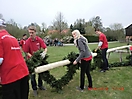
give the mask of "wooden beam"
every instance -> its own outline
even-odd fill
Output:
[[[45,65],[40,66],[36,68],[35,69],[35,73],[39,73],[52,69],[60,66],[64,66],[71,63],[70,62],[69,60],[62,60],[64,61],[60,61],[52,63]]]
[[[64,60],[52,63],[45,65],[40,66],[36,68],[35,69],[35,73],[40,73],[54,68],[67,65],[71,63],[70,62],[67,58],[67,60]],[[130,45],[128,46],[124,46],[113,48],[107,50],[107,54],[108,52],[110,56],[110,52],[116,51],[117,50],[126,48],[130,47]],[[93,58],[94,57],[97,56],[97,53],[92,53]]]

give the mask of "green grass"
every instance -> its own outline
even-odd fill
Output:
[[[75,87],[79,85],[79,76],[80,70],[78,70],[73,79],[68,85],[64,86],[62,93],[63,94],[61,94],[54,92],[53,91],[53,90],[48,84],[44,83],[44,86],[48,89],[45,91],[38,90],[39,93],[37,98],[33,97],[32,88],[30,87],[29,99],[107,99],[131,99],[132,81],[131,79],[132,75],[131,70],[132,72],[132,67],[130,66],[128,67],[114,67],[112,68],[108,71],[104,73],[101,73],[97,70],[92,71],[91,73],[93,80],[93,87],[98,89],[91,90],[93,91],[88,91],[87,89],[82,93],[78,91],[77,91]],[[77,48],[74,46],[65,46],[63,47],[48,47],[48,52],[49,56],[48,61],[50,63],[62,60],[65,56],[72,51],[77,52],[78,52]],[[60,78],[65,74],[65,70],[67,70],[63,67],[60,67],[50,70],[51,74],[55,76],[56,78]],[[119,54],[117,53],[111,53],[109,60],[109,62],[113,62],[119,61]],[[126,43],[110,43],[109,46],[109,48],[126,45]],[[97,47],[97,44],[91,44],[89,45],[91,49],[92,50]],[[129,54],[122,54],[124,60],[126,56],[127,55]],[[87,78],[86,81],[86,87],[87,85]],[[104,89],[107,88],[108,88],[108,90]],[[124,90],[120,89],[123,88],[124,88]]]

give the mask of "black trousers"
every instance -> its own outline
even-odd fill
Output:
[[[23,78],[12,83],[4,85],[2,85],[2,92],[3,98],[1,99],[28,99],[29,87],[29,76],[27,76]]]
[[[34,74],[32,75],[31,76],[31,80],[32,88],[33,90],[37,90],[37,88],[36,75]],[[38,74],[38,87],[41,87],[43,82],[42,81],[40,74]]]
[[[103,67],[102,69],[104,70],[108,69],[109,65],[108,67],[108,63],[107,56],[106,58],[108,48],[104,48],[106,49],[101,49],[102,53],[103,64],[102,68]]]
[[[80,80],[80,88],[83,89],[84,89],[85,79],[85,73],[87,75],[88,83],[88,87],[91,88],[92,86],[92,78],[90,74],[90,66],[91,60],[89,61],[81,60],[81,67]]]

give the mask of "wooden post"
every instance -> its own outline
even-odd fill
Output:
[[[38,66],[40,67],[35,68],[35,73],[39,73],[52,69],[60,66],[64,66],[70,64],[70,62],[67,58],[67,60],[63,60],[58,62],[51,63],[46,65]],[[108,57],[110,56],[110,53],[120,49],[128,48],[130,46],[120,46],[122,47],[111,48],[113,49],[108,49],[107,52],[109,56]],[[94,57],[97,56],[97,53],[92,53],[93,58]],[[122,58],[121,54],[120,56],[121,61],[123,60],[121,58]]]
[[[64,60],[62,61],[56,62],[45,65],[40,66],[36,68],[35,69],[35,73],[39,73],[52,69],[60,66],[64,66],[71,63],[70,62],[69,60]]]
[[[60,66],[64,66],[70,64],[70,62],[67,58],[67,60],[64,60],[52,63],[45,65],[40,66],[36,68],[35,69],[35,73],[39,73],[52,69]],[[92,53],[92,55],[94,58],[97,54],[98,53]]]

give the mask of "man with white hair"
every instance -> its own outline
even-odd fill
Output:
[[[2,94],[3,98],[1,99],[28,99],[29,87],[29,82],[28,84],[29,78],[29,72],[27,66],[20,50],[20,47],[16,38],[10,35],[5,29],[6,25],[4,21],[5,20],[0,19],[0,76],[1,80],[0,82],[2,86]]]

